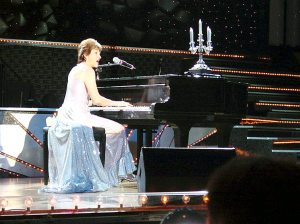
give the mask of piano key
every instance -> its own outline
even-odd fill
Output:
[[[118,111],[137,112],[135,111],[140,112],[138,111],[143,112],[151,112],[151,106],[141,106],[125,107],[113,107],[110,106],[106,107],[90,107],[90,111],[116,111],[116,112]]]

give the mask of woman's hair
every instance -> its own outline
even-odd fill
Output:
[[[100,43],[98,43],[95,39],[89,38],[84,40],[79,44],[78,49],[78,59],[77,63],[81,63],[81,62],[85,61],[85,59],[84,55],[89,55],[91,53],[92,49],[99,49],[99,51],[102,51],[102,47]]]

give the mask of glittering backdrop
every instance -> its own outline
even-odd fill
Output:
[[[4,38],[29,39],[69,42],[77,42],[88,37],[94,37],[104,44],[113,45],[187,50],[189,38],[188,29],[192,26],[197,31],[198,20],[202,18],[205,31],[206,26],[210,26],[213,34],[212,39],[215,52],[244,52],[264,49],[268,43],[268,0],[141,0],[16,0],[1,0],[0,21],[0,36]]]

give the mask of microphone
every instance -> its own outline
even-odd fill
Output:
[[[118,58],[119,57],[114,57],[113,60],[114,63],[130,69],[132,69],[130,70],[136,69],[133,65],[125,61]]]

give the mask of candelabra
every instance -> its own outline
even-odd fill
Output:
[[[193,67],[189,69],[189,72],[194,74],[197,73],[201,73],[206,72],[209,70],[211,70],[205,63],[203,59],[203,53],[209,54],[213,49],[212,45],[211,36],[211,30],[209,26],[207,28],[207,43],[205,47],[204,42],[202,28],[202,22],[200,18],[199,23],[199,29],[198,38],[197,40],[199,44],[198,46],[195,46],[194,37],[193,28],[190,28],[190,40],[189,44],[190,46],[189,51],[193,54],[199,53],[199,59]]]

